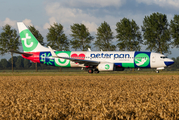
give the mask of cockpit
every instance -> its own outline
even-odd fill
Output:
[[[163,59],[168,58],[167,56],[161,56],[159,57]]]

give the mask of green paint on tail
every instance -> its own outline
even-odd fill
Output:
[[[31,52],[32,51],[37,47],[38,43],[38,42],[31,32],[27,29],[27,30],[22,31],[20,34],[22,44],[23,48],[24,51],[27,52]]]

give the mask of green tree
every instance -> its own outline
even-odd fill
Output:
[[[32,62],[30,68],[33,69],[35,68],[36,64]]]
[[[28,27],[31,32],[34,36],[39,42],[41,45],[45,45],[44,41],[42,40],[44,39],[40,32],[33,26],[30,26]],[[38,63],[35,63],[36,73],[38,70]]]
[[[0,69],[2,69],[2,65],[0,60]]]
[[[8,61],[9,65],[12,66],[11,60],[12,61],[13,59],[13,63],[15,63],[17,60],[17,56],[13,56],[13,58],[10,58]],[[15,65],[15,64],[13,64],[13,68],[17,67]]]
[[[175,57],[177,58],[172,58],[173,61],[174,59],[174,64],[170,66],[168,66],[170,67],[166,69],[173,70],[179,70],[179,57]]]
[[[13,30],[10,25],[6,24],[5,27],[4,25],[2,30],[4,31],[0,34],[0,54],[3,55],[4,55],[4,54],[9,52],[9,50],[13,50],[16,51],[19,49],[20,42],[18,34],[17,36],[17,32],[14,28]],[[12,72],[14,71],[13,64],[13,52],[11,52],[11,59],[12,57],[11,62],[12,68]]]
[[[15,63],[17,69],[23,68],[25,66],[23,65],[24,57],[23,59],[20,55],[19,57],[18,55],[17,60]]]
[[[144,45],[147,45],[147,47],[146,49],[151,51],[160,52],[162,54],[166,53],[170,53],[169,47],[171,40],[170,36],[169,25],[167,20],[167,16],[164,14],[159,13],[157,12],[158,13],[153,13],[153,14],[149,16],[145,16],[143,23],[142,30],[144,32],[143,35],[144,41],[145,39]]]
[[[179,15],[175,15],[173,19],[173,20],[170,21],[170,29],[171,35],[174,40],[172,43],[173,46],[179,48]]]
[[[39,31],[40,30],[38,30],[33,26],[29,26],[28,28],[34,36],[38,41],[40,44],[44,46],[45,45],[43,36],[41,34]]]
[[[179,70],[179,57],[178,57],[173,61],[176,63],[172,64],[176,67],[175,68]]]
[[[24,59],[23,64],[24,64],[24,68],[27,69],[30,67],[30,60],[26,59]]]
[[[125,50],[134,51],[138,51],[136,50],[140,51],[141,46],[139,45],[144,41],[142,41],[140,29],[139,27],[134,20],[130,21],[129,19],[125,18],[124,18],[119,22],[117,22],[116,27],[117,27],[116,30],[117,33],[116,38],[118,39],[119,43],[117,45],[119,48],[119,50]]]
[[[116,46],[111,44],[113,39],[114,39],[112,30],[111,29],[109,24],[106,24],[108,23],[104,21],[104,23],[100,23],[102,24],[97,28],[97,32],[96,37],[97,35],[96,39],[97,39],[94,44],[96,48],[100,50],[101,49],[107,51],[112,51],[116,49]]]
[[[72,39],[70,42],[70,45],[71,43],[73,49],[77,50],[78,49],[82,49],[80,50],[85,51],[89,48],[91,48],[90,44],[91,42],[94,38],[95,37],[91,36],[89,31],[84,24],[76,24],[78,23],[74,24],[71,26],[72,35],[71,33]]]
[[[49,30],[49,31],[46,37],[47,37],[48,44],[47,45],[47,46],[51,46],[53,50],[54,49],[60,51],[65,50],[69,50],[69,42],[66,35],[64,34],[63,27],[61,24],[54,23],[52,27],[52,24],[48,30]],[[62,71],[62,69],[60,66],[60,71]]]
[[[3,69],[7,69],[8,67],[8,61],[5,59],[1,59],[1,64]]]
[[[69,42],[66,35],[64,34],[63,27],[61,24],[54,23],[52,27],[52,24],[48,30],[49,30],[49,31],[46,37],[47,37],[47,46],[51,46],[52,48],[53,49],[61,51],[64,50],[69,50]]]
[[[44,64],[40,64],[41,69],[47,69],[47,66],[49,65]]]
[[[78,40],[71,40],[70,43],[71,44],[73,49],[75,49],[76,52],[79,47],[80,49],[80,45]]]

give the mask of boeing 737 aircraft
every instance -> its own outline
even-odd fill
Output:
[[[84,67],[88,68],[88,73],[94,73],[92,72],[98,73],[101,71],[122,71],[126,68],[156,68],[156,72],[158,72],[166,67],[174,63],[174,61],[161,54],[152,52],[129,51],[76,51],[59,51],[53,50],[49,45],[48,48],[47,48],[41,45],[38,41],[22,22],[18,22],[17,24],[24,52],[20,52],[14,51],[16,53],[22,54],[23,58],[30,60],[33,62],[35,62],[53,66],[62,67]]]

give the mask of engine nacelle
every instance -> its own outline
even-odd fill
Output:
[[[119,67],[115,65],[112,63],[100,63],[97,67],[99,71],[124,71],[125,68],[121,67]]]
[[[98,68],[99,71],[113,71],[114,69],[114,64],[112,63],[100,63],[97,68]]]

